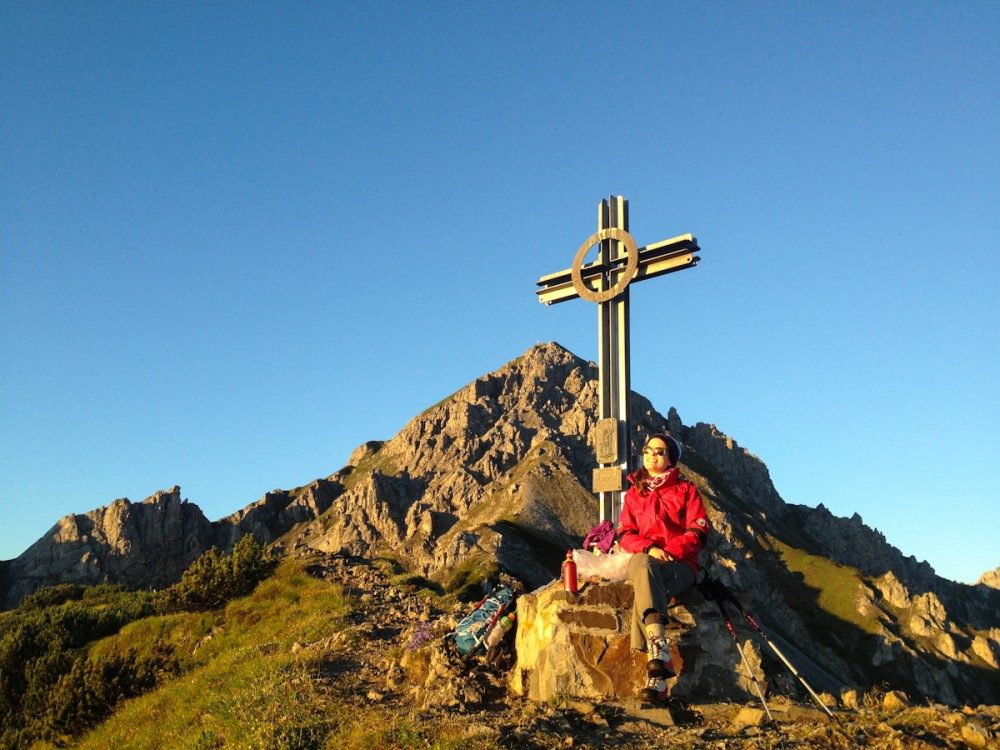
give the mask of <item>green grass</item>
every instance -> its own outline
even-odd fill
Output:
[[[806,586],[816,591],[818,607],[842,621],[855,625],[867,634],[876,635],[881,631],[875,616],[859,614],[857,606],[862,580],[857,570],[790,546],[774,537],[768,536],[766,541],[777,551],[788,570],[801,575]]]
[[[501,571],[495,559],[482,554],[467,556],[460,565],[451,571],[449,576],[444,583],[444,590],[453,595],[461,601],[476,601],[483,597],[482,582],[496,579]]]
[[[305,664],[296,660],[290,653],[261,644],[226,650],[201,667],[140,698],[130,701],[107,722],[82,740],[80,748],[128,747],[133,748],[191,748],[195,747],[278,748],[318,747],[329,730],[329,723]]]
[[[486,737],[465,737],[464,721],[448,718],[423,719],[418,715],[388,714],[382,711],[369,711],[351,716],[336,716],[345,721],[336,723],[335,731],[328,736],[323,750],[448,750],[495,750],[496,740]]]
[[[409,592],[431,597],[440,597],[444,592],[440,584],[421,575],[412,573],[404,573],[390,578],[390,583]]]
[[[219,611],[149,617],[129,624],[119,633],[93,644],[92,651],[110,654],[127,652],[129,648],[150,649],[155,642],[169,643],[182,662],[185,672],[144,695],[124,702],[106,722],[83,737],[75,747],[91,750],[125,747],[136,750],[212,750],[224,748],[279,750],[352,750],[387,749],[476,750],[495,747],[495,738],[467,735],[461,721],[423,716],[418,711],[366,703],[365,696],[352,693],[350,678],[339,679],[333,691],[324,687],[318,676],[356,646],[356,636],[331,638],[344,630],[354,605],[339,585],[307,576],[302,562],[286,561],[250,595],[234,601]],[[297,642],[312,646],[293,654],[292,645]]]
[[[388,577],[399,575],[406,572],[405,566],[395,557],[388,555],[383,555],[375,558],[372,562],[372,566],[384,575]]]
[[[300,562],[287,562],[249,595],[216,612],[180,614],[147,618],[129,625],[118,634],[95,644],[94,650],[126,652],[130,646],[144,648],[159,640],[172,644],[188,671],[148,694],[127,702],[106,722],[81,740],[80,747],[180,748],[213,747],[279,748],[318,747],[331,728],[311,675],[317,661],[330,655],[322,649],[309,649],[309,659],[292,654],[292,643],[317,643],[340,631],[352,605],[339,586],[307,576]]]
[[[221,620],[221,612],[201,612],[151,616],[124,626],[119,633],[99,640],[90,645],[88,652],[91,657],[107,657],[126,654],[131,647],[140,656],[149,655],[157,643],[169,645],[174,653],[181,657],[181,663],[185,665],[192,664],[192,656],[199,642],[209,635]]]

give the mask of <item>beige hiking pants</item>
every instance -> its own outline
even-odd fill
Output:
[[[667,606],[671,597],[676,596],[691,587],[695,582],[695,573],[684,563],[676,561],[664,562],[643,553],[636,553],[630,559],[627,572],[627,579],[631,582],[634,592],[634,601],[631,632],[631,647],[636,650],[646,651],[646,644],[642,619],[646,612],[653,610],[659,611],[667,620]]]

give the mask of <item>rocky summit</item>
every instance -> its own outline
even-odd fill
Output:
[[[504,572],[532,590],[552,580],[567,549],[578,546],[598,515],[589,484],[595,461],[589,439],[597,410],[597,368],[557,344],[540,344],[416,416],[394,438],[363,442],[341,470],[293,490],[276,490],[228,517],[210,523],[195,505],[181,500],[179,487],[156,494],[139,504],[121,500],[83,515],[68,516],[18,558],[2,564],[3,605],[10,608],[31,592],[52,583],[116,581],[133,586],[161,586],[176,579],[190,562],[211,546],[227,548],[248,533],[291,554],[342,554],[365,557],[391,556],[415,573],[457,590]],[[904,555],[858,517],[838,518],[825,509],[786,504],[775,489],[763,462],[710,424],[684,425],[673,408],[664,417],[646,398],[634,393],[630,407],[639,438],[666,429],[684,444],[683,474],[700,488],[714,529],[704,558],[709,572],[734,592],[817,688],[834,695],[879,685],[942,704],[1000,704],[1000,593],[995,570],[970,587],[938,577],[928,564]],[[781,692],[794,693],[799,689],[767,652],[752,646],[747,653]],[[737,675],[704,673],[717,695],[744,685]],[[696,635],[700,626],[701,607],[690,623]],[[733,646],[719,637],[717,650]]]

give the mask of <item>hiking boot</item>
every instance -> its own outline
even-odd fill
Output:
[[[649,623],[645,625],[647,652],[649,659],[647,663],[647,674],[652,678],[666,678],[674,676],[674,672],[668,644],[665,638],[665,631],[663,623]]]
[[[665,660],[659,659],[652,659],[647,662],[647,675],[651,678],[658,678],[667,679],[676,676],[672,661],[669,657]]]
[[[650,676],[647,680],[645,687],[640,690],[639,697],[643,702],[655,704],[662,704],[666,702],[669,696],[666,679],[661,677],[656,677]]]

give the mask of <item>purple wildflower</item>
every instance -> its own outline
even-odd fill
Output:
[[[407,650],[412,652],[420,647],[433,638],[433,629],[430,622],[424,621],[417,624],[407,646]]]

